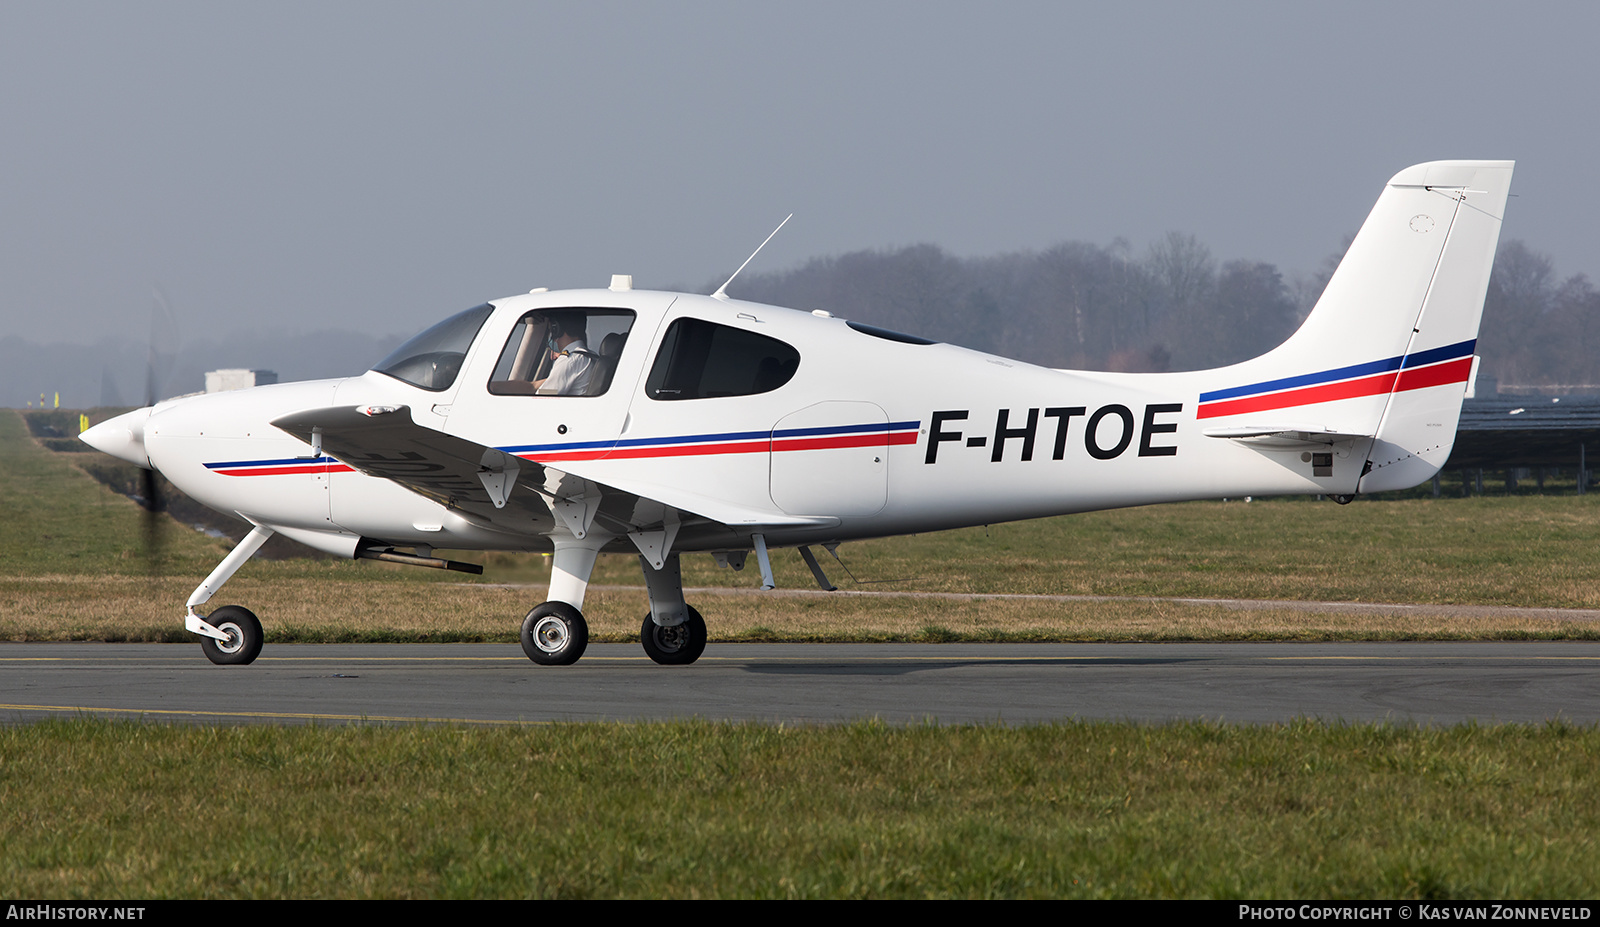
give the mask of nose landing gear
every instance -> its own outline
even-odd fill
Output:
[[[257,658],[263,646],[263,631],[258,618],[249,610],[240,606],[222,606],[203,618],[194,609],[205,602],[274,534],[273,529],[258,524],[224,559],[195,590],[188,600],[185,621],[186,629],[201,636],[202,651],[212,663],[222,665],[248,665]]]
[[[246,665],[252,663],[260,653],[263,643],[263,631],[260,622],[252,612],[240,606],[223,606],[211,612],[205,620],[225,636],[220,640],[204,635],[201,640],[202,651],[212,663],[220,665]]]

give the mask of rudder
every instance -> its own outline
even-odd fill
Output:
[[[1513,169],[1513,162],[1437,162],[1404,170],[1389,183],[1432,197],[1432,204],[1408,221],[1408,226],[1425,226],[1430,219],[1445,229],[1442,252],[1428,286],[1383,411],[1369,457],[1369,469],[1360,481],[1359,492],[1372,492],[1408,488],[1433,476],[1443,466],[1453,446],[1462,402],[1473,367],[1475,346]]]

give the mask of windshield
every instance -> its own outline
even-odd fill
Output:
[[[372,369],[430,391],[440,391],[450,388],[459,373],[467,351],[481,326],[493,311],[491,304],[483,304],[455,315],[431,327],[407,341]]]

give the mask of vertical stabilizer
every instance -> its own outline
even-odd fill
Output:
[[[1333,434],[1374,436],[1359,491],[1370,492],[1409,487],[1431,477],[1448,457],[1472,365],[1479,324],[1513,168],[1511,161],[1442,161],[1415,165],[1396,174],[1387,185],[1303,326],[1282,346],[1256,359],[1217,371],[1219,388],[1201,392],[1197,416],[1222,432],[1284,422]]]

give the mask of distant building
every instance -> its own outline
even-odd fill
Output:
[[[243,369],[221,369],[206,372],[205,376],[206,382],[205,393],[211,393],[241,389],[262,385],[274,384],[278,382],[278,376],[275,371]]]

